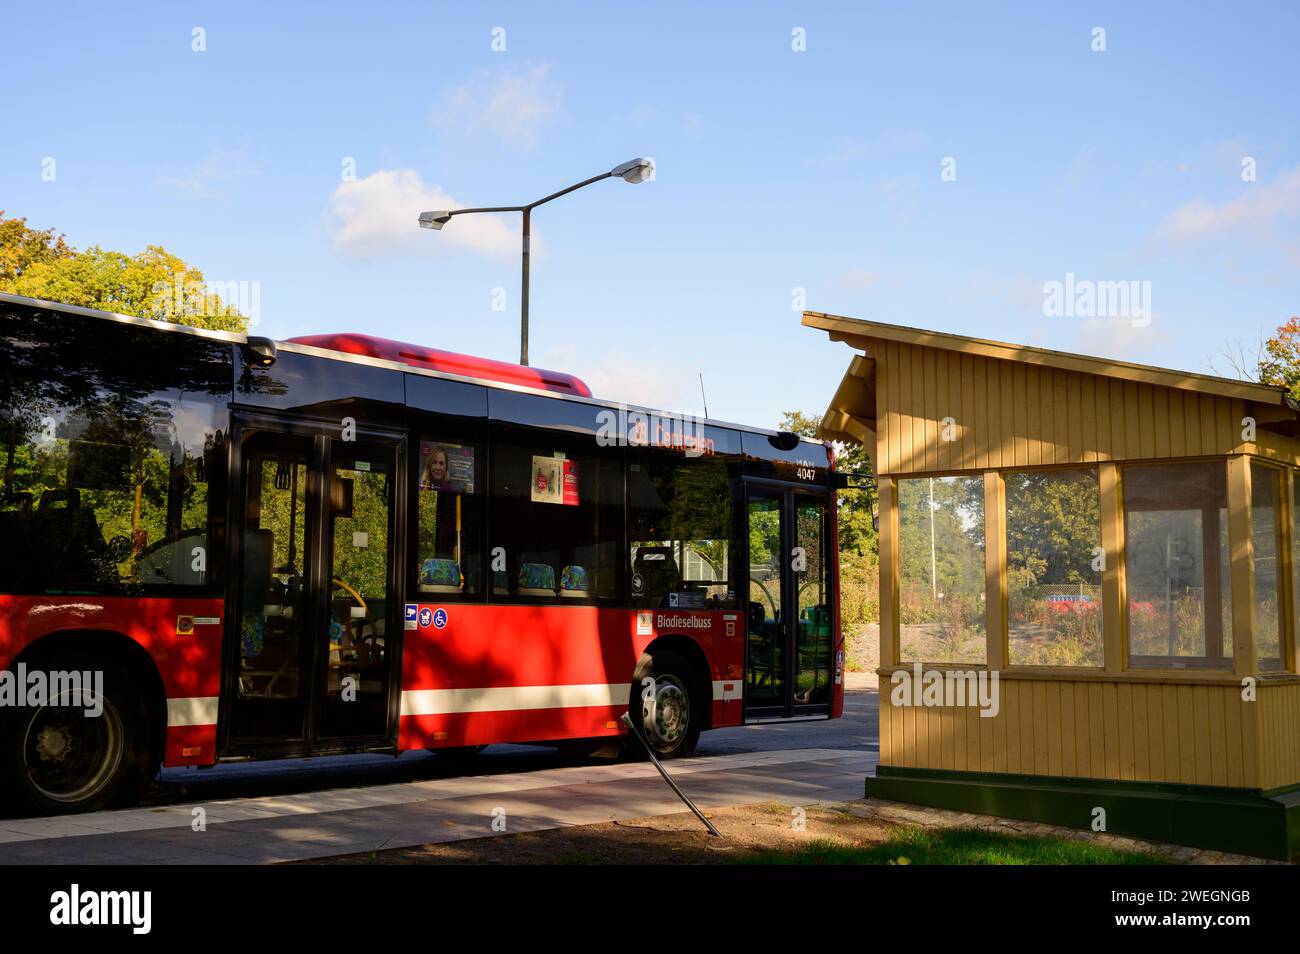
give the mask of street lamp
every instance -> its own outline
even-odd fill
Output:
[[[630,184],[638,184],[652,177],[654,170],[653,160],[646,158],[638,158],[620,164],[609,171],[582,181],[526,205],[509,207],[491,207],[421,212],[418,220],[421,228],[441,230],[454,216],[473,213],[523,212],[522,246],[521,339],[520,365],[528,365],[528,327],[531,212],[535,208],[576,190],[607,178],[620,178]]]

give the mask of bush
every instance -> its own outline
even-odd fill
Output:
[[[842,554],[840,570],[840,603],[842,627],[847,631],[865,624],[879,621],[879,563],[862,558],[854,559],[849,554]]]

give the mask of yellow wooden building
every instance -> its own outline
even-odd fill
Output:
[[[822,437],[866,446],[879,490],[880,604],[880,766],[866,786],[869,795],[1282,857],[1300,852],[1300,678],[1296,674],[1300,578],[1300,410],[1282,389],[1264,385],[806,311],[802,321],[855,351],[822,420]]]

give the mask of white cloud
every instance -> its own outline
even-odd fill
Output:
[[[207,196],[219,191],[234,181],[256,174],[258,170],[246,151],[212,148],[203,161],[191,167],[159,176],[158,181],[163,188],[171,192],[192,196]]]
[[[523,72],[513,72],[497,75],[481,74],[472,82],[446,92],[442,104],[433,117],[434,127],[457,127],[471,134],[486,133],[512,144],[530,149],[536,145],[541,128],[558,116],[562,97],[562,87],[550,78],[551,65],[541,65]]]
[[[1200,199],[1186,203],[1164,218],[1156,228],[1158,238],[1175,243],[1192,242],[1215,238],[1228,234],[1253,230],[1257,233],[1270,231],[1278,218],[1300,216],[1300,166],[1280,174],[1270,183],[1244,183],[1244,193],[1236,199],[1217,204]]]
[[[520,242],[518,229],[498,215],[476,214],[456,218],[437,234],[417,227],[419,212],[462,208],[468,205],[450,196],[437,186],[425,183],[417,171],[409,169],[389,169],[378,171],[364,178],[342,182],[330,196],[327,217],[336,250],[361,258],[389,254],[432,254],[447,247],[459,247],[492,254],[517,254]]]

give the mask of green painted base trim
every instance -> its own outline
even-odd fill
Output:
[[[1120,782],[1104,780],[901,768],[881,765],[875,777],[866,777],[866,796],[940,808],[1021,819],[1081,829],[1092,829],[1095,808],[1105,809],[1106,832],[1196,847],[1284,860],[1300,857],[1300,792],[1266,793],[1255,790],[1159,783]]]

